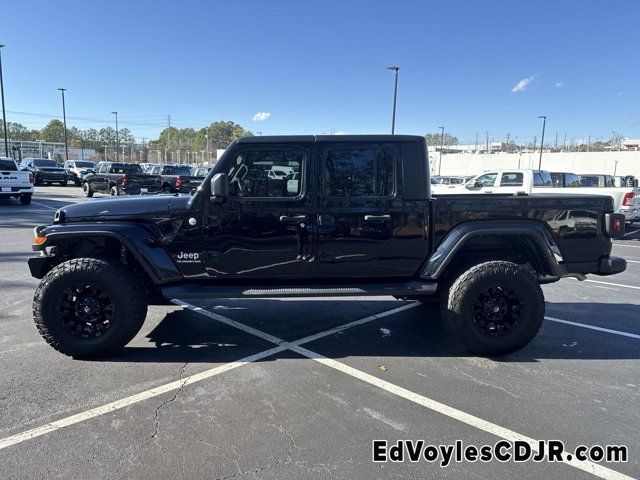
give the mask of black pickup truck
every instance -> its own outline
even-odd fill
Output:
[[[150,193],[157,193],[162,191],[161,178],[157,175],[144,174],[139,164],[111,162],[100,162],[95,169],[86,174],[82,180],[82,184],[83,192],[86,197],[91,197],[96,193],[105,193],[115,196],[131,194],[136,195]]]
[[[194,195],[122,198],[71,205],[57,211],[52,225],[35,227],[34,256],[28,260],[31,274],[42,280],[34,297],[34,317],[41,334],[56,350],[78,358],[114,354],[137,334],[146,316],[147,306],[182,299],[389,295],[412,300],[440,299],[443,318],[460,341],[470,350],[482,355],[501,355],[520,349],[535,336],[544,318],[544,300],[540,285],[566,276],[611,275],[626,270],[626,261],[611,255],[612,239],[624,234],[624,217],[614,213],[611,197],[594,195],[544,196],[466,194],[431,197],[427,149],[424,138],[413,136],[368,135],[360,136],[243,137],[230,145]],[[574,229],[575,222],[561,222],[562,212],[580,213],[580,231]],[[297,172],[284,177],[272,172]]]
[[[160,175],[162,180],[162,190],[167,193],[188,193],[197,188],[203,180],[192,175],[192,167],[185,165],[158,165],[150,168],[148,173],[155,175]]]

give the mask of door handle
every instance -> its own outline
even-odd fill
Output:
[[[387,220],[391,219],[391,215],[386,214],[384,215],[365,215],[364,218],[365,221],[378,221]]]
[[[283,215],[279,218],[280,222],[282,222],[288,224],[293,224],[303,222],[307,220],[307,215],[301,215],[293,216]]]

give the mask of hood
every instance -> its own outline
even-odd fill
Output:
[[[164,218],[187,211],[190,201],[193,197],[189,195],[157,195],[155,196],[137,196],[96,199],[70,205],[62,208],[56,212],[57,223],[124,219],[143,219],[149,221],[160,218]]]

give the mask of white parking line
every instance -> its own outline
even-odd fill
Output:
[[[32,202],[32,203],[37,205],[42,206],[49,209],[56,210],[59,208],[57,207],[53,207],[39,202],[33,201]]]
[[[396,385],[337,361],[329,358],[300,346],[302,342],[306,343],[318,336],[313,335],[295,342],[287,343],[282,339],[232,320],[225,318],[224,323],[228,325],[235,324],[242,326],[241,330],[246,332],[250,330],[259,332],[259,338],[273,337],[276,343],[317,362],[346,374],[431,410],[496,436],[513,442],[517,440],[526,442],[530,445],[533,451],[538,452],[539,441],[470,414]],[[631,479],[631,477],[593,462],[576,460],[575,454],[571,460],[563,459],[566,464],[604,479],[613,480]],[[181,301],[176,301],[188,308],[199,313],[205,312],[205,310]],[[366,323],[363,318],[361,321],[351,322],[353,325]],[[375,319],[375,315],[367,318],[371,321]]]
[[[633,263],[640,264],[640,261],[626,259],[627,262],[629,263]]]
[[[587,279],[581,281],[588,283],[592,283],[606,285],[617,287],[627,288],[631,289],[640,290],[640,287],[636,286],[617,283],[600,281],[597,280]],[[566,279],[569,280],[580,281],[580,280],[570,277]]]
[[[609,282],[600,281],[588,279],[587,278],[586,282],[600,284],[614,286],[633,289],[640,290],[640,287],[636,286],[622,284]]]
[[[631,248],[640,248],[640,246],[636,245],[630,245],[619,243],[613,242],[614,247],[615,246]]]
[[[566,324],[582,328],[613,334],[636,339],[640,339],[640,335],[622,331],[609,329],[581,323],[545,316],[545,320]]]

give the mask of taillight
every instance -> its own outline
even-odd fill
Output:
[[[30,172],[29,175],[29,183],[34,183],[34,178],[33,173]]]
[[[176,187],[178,187],[182,186],[182,179],[181,177],[177,177],[176,180]]]
[[[121,185],[124,186],[126,186],[128,182],[128,180],[126,176],[123,176],[121,181]]]
[[[625,233],[625,225],[626,219],[623,214],[619,214],[607,213],[605,216],[605,229],[608,236],[612,238],[618,238],[622,237]]]
[[[625,206],[633,206],[635,202],[634,192],[626,192],[624,196],[622,201],[622,205]]]

